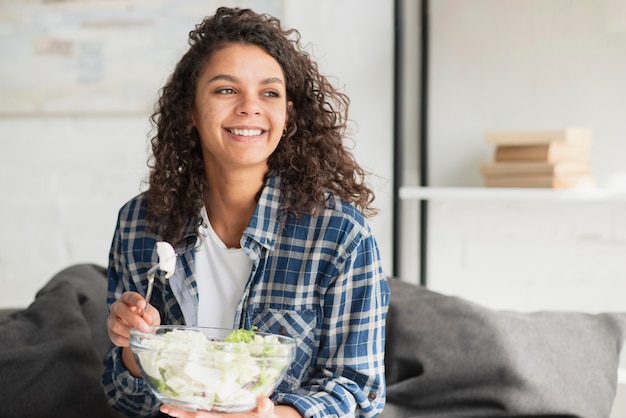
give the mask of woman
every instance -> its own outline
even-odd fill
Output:
[[[190,32],[189,47],[162,91],[153,119],[156,129],[148,190],[121,208],[112,244],[108,271],[110,315],[106,326],[115,346],[108,355],[102,382],[111,404],[129,415],[154,416],[160,411],[175,416],[197,416],[159,403],[144,384],[128,346],[130,329],[163,323],[250,329],[253,325],[265,332],[288,334],[297,341],[296,359],[277,391],[246,416],[376,416],[384,406],[384,325],[389,296],[376,242],[364,217],[374,214],[372,192],[363,182],[365,174],[343,145],[349,99],[334,89],[300,46],[298,31],[282,29],[277,19],[247,10],[221,8]],[[176,273],[167,280],[156,280],[151,301],[145,301],[146,271],[156,262],[155,242],[168,241],[177,249]]]

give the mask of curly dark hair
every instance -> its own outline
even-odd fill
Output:
[[[151,121],[157,133],[151,138],[152,152],[149,162],[149,186],[145,193],[148,201],[148,222],[166,241],[179,244],[184,229],[190,221],[194,223],[196,235],[201,222],[200,209],[204,204],[203,191],[206,182],[199,136],[191,120],[198,78],[213,54],[228,45],[235,43],[259,46],[280,63],[286,79],[287,99],[294,104],[289,108],[286,133],[269,159],[267,177],[276,175],[281,178],[281,188],[286,198],[282,205],[283,213],[298,217],[304,214],[315,214],[327,204],[329,192],[354,205],[366,216],[373,216],[377,211],[372,205],[374,193],[365,183],[366,174],[343,143],[347,125],[349,98],[333,87],[326,77],[320,74],[317,65],[302,47],[299,32],[294,29],[283,30],[278,19],[266,14],[258,14],[249,9],[229,8],[222,7],[217,10],[215,15],[206,18],[189,33],[189,49],[180,60],[162,90]]]

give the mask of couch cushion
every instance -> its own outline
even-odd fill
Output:
[[[0,309],[0,324],[2,324],[11,320],[13,314],[21,310],[22,309]]]
[[[103,357],[110,345],[106,337],[106,320],[108,313],[106,302],[106,278],[101,267],[80,264],[61,271],[38,293],[34,302],[26,309],[11,313],[0,325],[0,381],[3,385],[0,391],[0,417],[32,418],[57,416],[67,418],[108,418],[122,416],[108,408],[100,382],[103,368]]]
[[[570,312],[547,312],[525,313],[491,310],[466,300],[433,292],[423,287],[391,279],[391,301],[387,324],[386,366],[387,370],[387,400],[390,405],[383,415],[390,417],[461,417],[550,415],[589,418],[608,418],[615,395],[619,355],[626,333],[626,315],[622,313],[589,314]]]

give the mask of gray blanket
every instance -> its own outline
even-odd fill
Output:
[[[46,284],[38,293],[35,300],[27,309],[18,311],[0,320],[0,417],[13,418],[113,418],[122,416],[108,407],[100,384],[104,357],[110,346],[106,331],[106,320],[108,313],[106,302],[106,279],[102,268],[90,265],[78,265],[62,271]]]
[[[608,418],[615,395],[619,356],[626,333],[626,313],[591,314],[568,312],[548,312],[526,313],[494,311],[462,299],[441,294],[397,280],[390,282],[392,293],[388,319],[386,356],[388,405],[383,417],[429,417],[570,416],[584,418]]]

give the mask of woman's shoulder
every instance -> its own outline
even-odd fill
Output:
[[[123,223],[128,222],[144,222],[146,217],[147,209],[147,200],[144,193],[140,193],[132,198],[122,205],[118,213],[118,218],[119,222]]]
[[[336,196],[330,195],[324,208],[319,214],[313,215],[308,224],[308,229],[313,228],[317,229],[315,236],[325,243],[323,245],[326,250],[336,251],[337,260],[348,259],[353,252],[369,251],[373,248],[377,246],[376,239],[367,219],[361,211],[351,203]]]
[[[327,202],[328,202],[326,211],[331,213],[334,216],[338,216],[369,230],[369,225],[367,219],[361,211],[355,206],[331,193],[329,193]]]
[[[355,205],[341,198],[330,190],[326,190],[325,204],[320,208],[302,216],[288,216],[287,218],[296,225],[324,225],[337,228],[346,231],[358,232],[362,235],[368,235],[372,233],[367,219],[364,215]],[[280,178],[276,177],[272,177],[265,188],[260,203],[266,207],[262,212],[266,212],[268,208],[278,208],[280,200],[283,198],[280,186]]]

